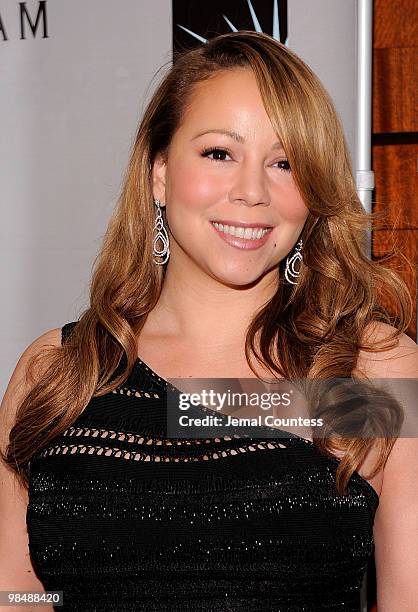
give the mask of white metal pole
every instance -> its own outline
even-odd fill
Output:
[[[372,55],[373,17],[373,0],[357,0],[357,113],[356,118],[357,122],[356,131],[356,182],[357,192],[366,212],[371,212],[372,194],[374,187],[374,174],[371,168],[372,105]],[[371,257],[371,235],[369,231],[368,235],[367,254]]]
[[[374,187],[374,174],[371,167],[372,105],[372,75],[373,33],[373,0],[357,0],[357,95],[356,136],[356,185],[358,195],[366,212],[372,212],[372,194]],[[367,612],[367,573],[361,589],[361,612]],[[366,253],[371,258],[371,230],[367,234]]]

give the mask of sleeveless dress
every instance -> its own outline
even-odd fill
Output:
[[[168,383],[138,358],[123,386],[101,397],[93,398],[73,424],[36,453],[31,462],[26,520],[31,561],[46,591],[63,591],[63,605],[53,609],[77,611],[165,611],[186,612],[267,611],[359,611],[362,579],[374,549],[373,524],[379,498],[375,490],[357,471],[351,476],[346,496],[339,495],[335,487],[335,473],[339,460],[323,456],[312,442],[287,431],[285,438],[247,439],[231,436],[194,440],[166,438],[166,396]],[[62,327],[62,339],[64,343],[76,321]]]

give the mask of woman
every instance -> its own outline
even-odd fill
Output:
[[[418,446],[414,439],[341,439],[338,446],[328,438],[311,440],[288,432],[285,438],[255,441],[238,435],[185,440],[167,437],[167,378],[252,378],[417,377],[417,345],[403,333],[411,320],[411,296],[395,274],[364,256],[362,246],[368,219],[357,197],[342,129],[330,99],[313,73],[294,53],[264,34],[240,32],[219,36],[202,47],[179,56],[153,96],[140,124],[119,202],[110,222],[92,280],[90,306],[78,320],[46,333],[24,351],[4,397],[2,519],[6,543],[2,544],[3,589],[63,590],[63,610],[358,610],[361,581],[375,545],[379,612],[416,610],[417,529],[418,496],[412,480],[418,469]],[[379,302],[378,288],[391,293],[400,306],[395,326]],[[33,371],[26,383],[26,366],[32,359]],[[19,475],[19,490],[14,489],[14,473]]]

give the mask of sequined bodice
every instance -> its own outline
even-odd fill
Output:
[[[31,465],[27,522],[32,563],[46,590],[63,590],[64,605],[56,610],[108,611],[265,611],[358,611],[360,586],[373,546],[373,521],[379,498],[373,489],[356,471],[352,476],[346,496],[340,496],[335,487],[335,471],[339,461],[322,456],[312,442],[289,433],[287,438],[254,439],[229,436],[199,440],[169,439],[166,435],[166,383],[138,359],[125,384],[114,392],[92,399],[76,421],[35,456]],[[74,324],[63,326],[63,341]]]

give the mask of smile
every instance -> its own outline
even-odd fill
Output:
[[[271,227],[242,227],[230,225],[226,225],[212,221],[211,224],[214,229],[220,238],[231,246],[244,250],[254,250],[259,248],[265,244],[269,238],[273,228]]]
[[[234,236],[251,240],[256,240],[260,238],[266,234],[270,230],[256,227],[240,227],[236,226],[224,225],[216,222],[212,222],[215,227],[220,231],[226,234],[229,234]]]

